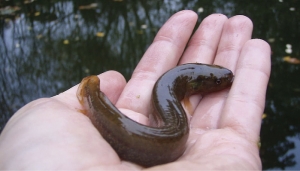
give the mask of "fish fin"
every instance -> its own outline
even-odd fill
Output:
[[[193,110],[192,105],[189,99],[189,96],[185,96],[183,100],[183,103],[184,107],[189,115],[192,115],[193,114]]]

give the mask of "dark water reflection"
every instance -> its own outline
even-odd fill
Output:
[[[282,61],[284,56],[289,56],[300,59],[300,21],[299,0],[284,1],[280,0],[264,1],[253,0],[248,2],[236,0],[205,0],[201,1],[195,0],[161,1],[157,0],[147,1],[126,1],[116,0],[98,1],[94,0],[76,1],[59,0],[55,1],[0,1],[0,90],[0,131],[13,113],[25,104],[37,98],[53,96],[76,84],[86,75],[97,74],[109,70],[116,70],[122,73],[128,79],[144,52],[150,44],[159,28],[174,13],[183,9],[190,9],[198,12],[200,21],[209,14],[217,12],[230,16],[241,14],[246,15],[251,18],[254,24],[254,38],[260,38],[270,42],[272,49],[272,73],[268,89],[265,112],[266,116],[263,120],[261,135],[261,155],[264,169],[300,169],[300,133],[300,72],[299,65]]]

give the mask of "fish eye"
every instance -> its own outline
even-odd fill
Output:
[[[221,84],[221,80],[219,79],[217,79],[216,82],[217,85]]]

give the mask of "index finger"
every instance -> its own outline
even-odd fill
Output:
[[[189,11],[185,10],[187,11],[182,11],[175,14],[166,22],[157,34],[153,42],[145,53],[141,60],[135,69],[133,74],[120,97],[116,105],[120,110],[128,110],[148,115],[147,111],[150,111],[150,104],[149,106],[153,86],[159,77],[168,70],[176,66],[180,58],[191,35],[197,20],[197,15],[193,11]]]

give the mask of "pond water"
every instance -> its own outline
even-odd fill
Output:
[[[77,84],[84,76],[100,73],[109,70],[116,70],[120,72],[128,79],[136,65],[159,29],[168,18],[177,11],[184,9],[194,10],[199,16],[198,24],[207,16],[212,13],[223,13],[229,17],[235,15],[240,14],[248,16],[254,23],[253,38],[264,39],[270,43],[272,50],[272,72],[268,88],[265,111],[261,133],[261,156],[264,169],[300,169],[300,63],[300,0],[254,0],[250,1],[230,0],[166,0],[138,1],[108,0],[104,1],[96,0],[75,1],[59,0],[52,1],[9,0],[0,2],[0,122],[0,132],[9,118],[20,108],[27,103],[38,98],[53,96]]]

